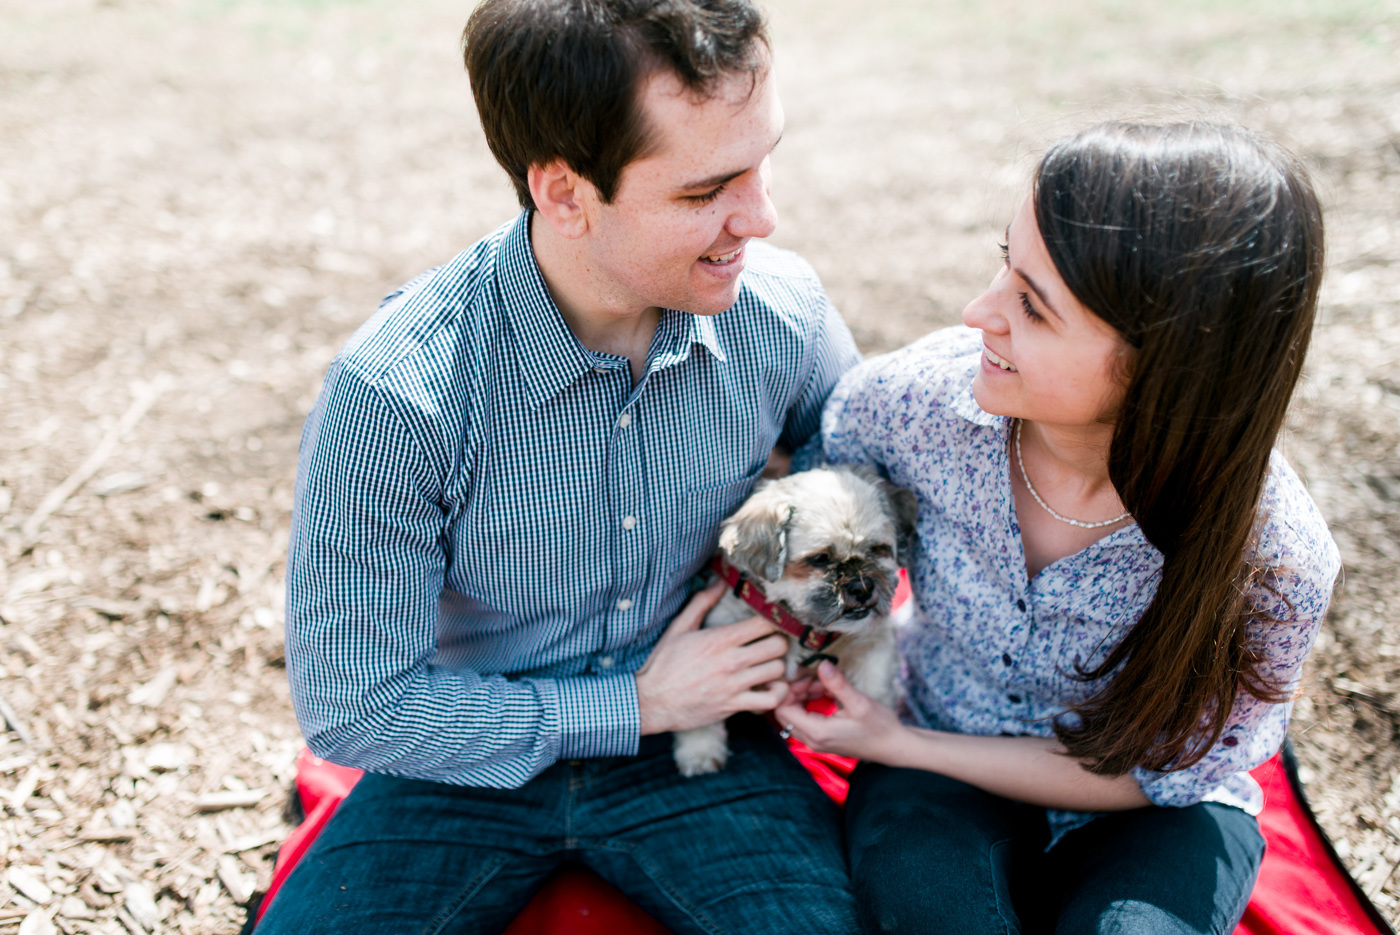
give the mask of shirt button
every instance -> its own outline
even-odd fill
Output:
[[[593,372],[600,374],[607,373],[606,369],[601,367],[593,367]]]
[[[632,530],[637,524],[637,520],[635,516],[628,515],[622,519],[622,525],[625,530]]]
[[[1016,603],[1017,607],[1020,612],[1025,612],[1026,608],[1025,600],[1019,598]]]
[[[1012,660],[1008,653],[1002,653],[1001,659],[1004,665],[1008,667],[1012,665]]]
[[[598,664],[600,668],[607,669],[611,668],[614,664],[614,658],[609,655],[603,655],[598,660]]]
[[[616,606],[617,610],[625,612],[631,609],[634,602],[630,599],[624,598],[617,601]]]
[[[624,412],[619,417],[617,421],[617,425],[619,429],[626,429],[630,424],[632,420],[631,414]]]

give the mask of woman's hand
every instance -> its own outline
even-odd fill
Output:
[[[827,660],[818,666],[816,679],[808,678],[793,682],[786,700],[774,711],[779,723],[794,736],[814,750],[894,765],[900,749],[908,742],[910,731],[901,723],[893,710],[882,705],[855,689],[837,667]],[[804,706],[807,701],[823,695],[830,696],[841,708],[829,716],[806,711]]]

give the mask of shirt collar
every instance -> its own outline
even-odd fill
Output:
[[[524,210],[506,232],[501,242],[497,273],[498,287],[522,367],[530,407],[537,408],[599,364],[599,359],[580,342],[563,319],[544,282],[530,244],[530,209]],[[720,361],[727,360],[712,318],[664,309],[652,346],[651,372],[673,366],[689,358],[692,345],[699,343]]]
[[[977,403],[972,391],[972,384],[976,371],[968,375],[965,385],[953,398],[949,405],[953,412],[976,425],[1006,429],[1010,422],[1010,418],[985,412]]]

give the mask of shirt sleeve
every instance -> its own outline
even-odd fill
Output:
[[[808,445],[819,433],[824,405],[841,376],[861,361],[861,355],[847,325],[821,288],[816,286],[818,311],[813,352],[813,362],[807,378],[788,414],[778,443],[796,455],[792,468],[794,472],[816,466],[812,461],[813,448]]]
[[[897,459],[901,448],[906,455],[910,440],[902,436],[901,427],[907,427],[911,421],[896,410],[909,404],[898,366],[907,355],[907,349],[903,352],[871,358],[846,372],[829,397],[822,417],[820,437],[824,459],[835,464],[869,464],[884,468]],[[932,408],[930,404],[926,419],[931,417]]]
[[[420,440],[374,386],[342,361],[333,366],[302,437],[287,573],[287,666],[295,712],[312,753],[335,762],[387,774],[459,784],[517,787],[560,758],[635,754],[640,736],[635,682],[630,674],[562,679],[512,679],[435,666],[437,622],[447,560],[441,481]]]
[[[1260,674],[1290,693],[1296,689],[1302,667],[1324,619],[1341,564],[1338,550],[1316,508],[1291,470],[1276,459],[1274,469],[1281,476],[1268,483],[1261,507],[1267,517],[1256,560],[1270,570],[1251,591],[1251,599],[1260,614],[1249,626],[1248,637],[1260,661]],[[1286,735],[1293,703],[1269,703],[1241,690],[1220,737],[1200,762],[1185,770],[1161,773],[1138,768],[1132,772],[1147,797],[1160,806],[1186,806],[1207,800],[1228,801],[1256,813],[1261,805],[1256,784],[1241,781],[1247,772],[1265,762],[1281,747]],[[1240,802],[1242,790],[1250,800]]]

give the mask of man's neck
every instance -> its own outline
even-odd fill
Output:
[[[618,294],[619,290],[606,280],[583,242],[561,237],[550,225],[538,220],[532,213],[530,228],[531,245],[547,289],[570,330],[589,351],[626,357],[630,360],[633,382],[639,381],[645,370],[647,356],[661,313],[660,308],[630,305]]]

